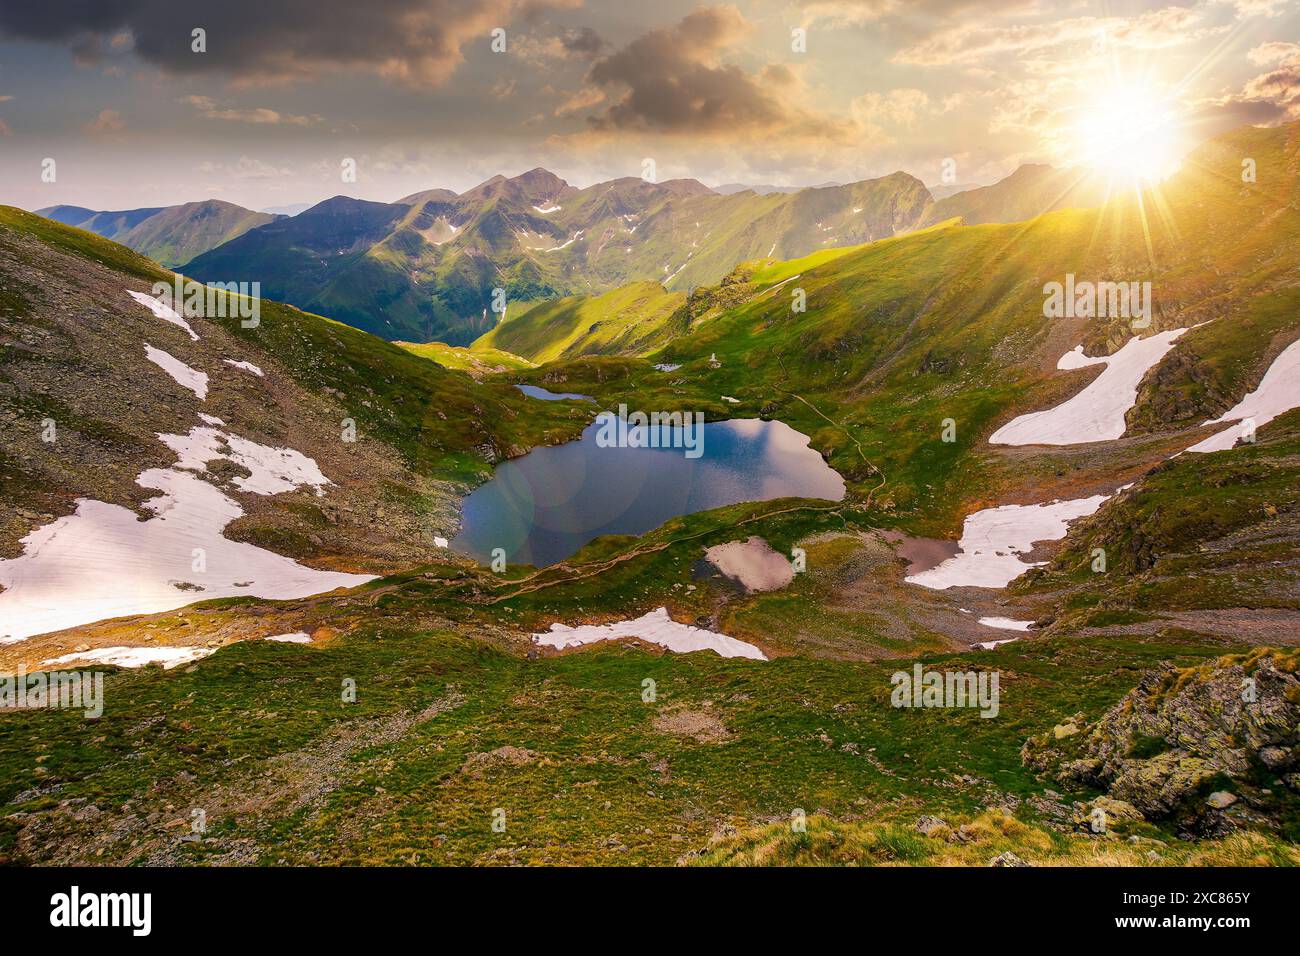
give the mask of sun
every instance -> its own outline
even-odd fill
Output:
[[[1082,109],[1072,131],[1076,156],[1081,163],[1115,179],[1130,179],[1137,185],[1144,181],[1156,184],[1178,169],[1183,147],[1178,107],[1174,102],[1142,85],[1108,86]]]

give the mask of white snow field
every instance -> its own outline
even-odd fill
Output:
[[[264,372],[260,367],[250,362],[230,359],[223,359],[224,363],[231,366],[251,373],[258,377],[264,377]]]
[[[1030,621],[1024,621],[996,616],[982,617],[978,619],[978,623],[984,626],[998,629],[1022,631],[1028,631],[1032,626],[1034,622]]]
[[[0,639],[14,640],[119,616],[154,613],[175,609],[199,600],[236,596],[254,596],[273,599],[296,598],[366,583],[373,576],[315,570],[267,550],[225,538],[221,531],[244,512],[239,504],[194,472],[214,457],[228,457],[253,473],[234,482],[246,491],[271,495],[305,485],[322,494],[326,480],[313,460],[293,450],[269,447],[205,427],[196,427],[186,436],[158,436],[182,457],[174,467],[145,470],[136,480],[139,485],[162,492],[142,506],[152,515],[144,521],[131,509],[86,498],[78,499],[76,511],[32,532],[22,539],[23,555],[0,562]]]
[[[1002,645],[1018,641],[1020,638],[1011,638],[1007,639],[995,640],[984,642],[979,642],[972,645],[976,649],[991,651]]]
[[[154,347],[148,343],[145,343],[146,358],[162,369],[178,384],[194,393],[198,399],[205,400],[208,388],[208,375],[187,365],[165,351]]]
[[[157,317],[176,325],[185,330],[193,341],[199,340],[199,336],[182,316],[156,298],[145,294],[127,290],[129,296],[147,308]]]
[[[1006,505],[976,512],[966,517],[959,545],[959,553],[928,570],[905,578],[908,582],[939,590],[955,587],[1002,588],[1036,564],[1022,560],[1021,555],[1032,550],[1035,542],[1058,540],[1064,537],[1072,520],[1093,514],[1111,495],[1096,495],[1088,498],[1035,505]]]
[[[1300,340],[1294,342],[1275,359],[1262,379],[1257,389],[1248,394],[1235,406],[1219,418],[1205,422],[1206,425],[1228,422],[1240,422],[1251,418],[1255,428],[1261,427],[1280,415],[1300,406]],[[1190,447],[1187,451],[1202,453],[1231,449],[1242,436],[1243,430],[1240,425],[1234,425]]]
[[[275,642],[299,644],[308,644],[312,643],[312,638],[307,632],[293,632],[265,637],[265,640]]]
[[[1093,358],[1084,356],[1082,345],[1062,356],[1056,365],[1059,370],[1072,370],[1100,364],[1105,366],[1103,372],[1079,393],[1054,408],[1019,416],[995,431],[989,439],[990,444],[1021,445],[1037,444],[1066,445],[1117,439],[1125,433],[1125,415],[1136,402],[1138,385],[1147,372],[1159,363],[1186,329],[1177,329],[1160,333],[1144,339],[1134,337],[1113,355]]]
[[[213,653],[213,649],[188,646],[131,647],[116,646],[71,653],[43,661],[42,666],[58,666],[75,662],[101,663],[130,668],[145,666],[151,664],[161,664],[165,670],[203,658]]]
[[[557,623],[551,625],[549,632],[531,635],[537,643],[559,649],[580,646],[619,638],[632,637],[662,646],[677,653],[711,650],[724,657],[741,657],[759,660],[768,659],[756,646],[718,633],[675,622],[669,617],[666,607],[661,607],[638,618],[604,625],[583,625],[572,627]]]
[[[274,495],[301,486],[311,487],[319,497],[324,495],[324,486],[331,483],[321,472],[314,460],[292,449],[265,446],[212,427],[195,426],[186,435],[160,434],[159,438],[178,455],[177,468],[202,473],[207,462],[219,458],[225,458],[251,472],[248,477],[236,477],[234,482],[241,490],[264,495]]]

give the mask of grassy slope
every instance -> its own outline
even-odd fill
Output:
[[[503,322],[476,341],[475,349],[501,344],[512,348],[540,363],[589,355],[647,356],[684,334],[741,302],[767,294],[772,287],[815,268],[862,250],[863,245],[822,249],[802,257],[786,260],[767,258],[738,263],[717,287],[699,287],[690,294],[666,292],[658,282],[634,283],[598,296],[573,296],[536,303]]]
[[[495,348],[471,348],[451,346],[439,342],[423,343],[394,342],[399,346],[414,354],[434,361],[446,368],[467,372],[475,376],[503,371],[528,369],[536,367],[534,362],[515,354]]]
[[[509,450],[555,440],[555,435],[572,433],[573,425],[560,424],[559,418],[504,384],[481,385],[463,373],[447,370],[395,345],[344,324],[273,301],[262,300],[260,325],[245,329],[238,319],[216,319],[233,335],[276,357],[304,389],[317,394],[327,391],[360,398],[354,411],[359,429],[397,449],[410,464],[424,473],[450,478],[482,477],[489,467],[477,449],[486,444],[505,455]],[[88,257],[139,280],[171,282],[172,275],[141,255],[83,230],[67,227],[11,207],[0,207],[0,226],[21,230],[71,254]]]
[[[123,234],[109,237],[154,259],[166,267],[175,268],[221,244],[276,219],[274,215],[252,211],[236,205],[215,200],[169,207],[142,222]]]
[[[1156,467],[1133,489],[1077,525],[1050,568],[1030,574],[1016,586],[1024,593],[1066,591],[1060,626],[1083,626],[1114,621],[1148,619],[1175,611],[1193,611],[1229,607],[1299,609],[1295,541],[1300,529],[1300,413],[1298,409],[1259,429],[1258,440],[1221,453],[1181,455]],[[1106,550],[1106,573],[1093,573],[1092,560],[1095,548]]]
[[[609,648],[531,662],[485,647],[465,625],[413,631],[380,605],[370,624],[324,649],[256,643],[231,647],[184,673],[124,673],[109,679],[109,711],[93,725],[70,712],[22,712],[0,723],[1,852],[21,861],[16,812],[43,814],[41,852],[75,859],[104,846],[102,861],[132,862],[174,835],[172,820],[188,820],[189,807],[208,807],[208,837],[175,850],[182,861],[215,860],[241,842],[253,861],[299,863],[669,863],[703,846],[724,822],[743,828],[786,818],[795,808],[908,829],[921,812],[973,816],[984,806],[1039,794],[1043,788],[1018,761],[1021,741],[1080,711],[1093,718],[1134,684],[1139,669],[1169,659],[1192,663],[1224,650],[1185,636],[1079,643],[1061,639],[959,658],[961,668],[997,666],[1003,673],[1003,710],[998,719],[983,720],[974,712],[901,711],[888,706],[890,666],[787,658],[767,664]],[[701,741],[660,722],[686,711],[722,728],[719,738]],[[446,711],[376,743],[377,727],[443,700]],[[367,739],[316,767],[301,756],[340,738],[347,728]],[[82,828],[58,804],[74,809],[91,803],[104,813],[93,834],[61,843]],[[1153,828],[1145,828],[1169,860],[1185,859],[1187,847]],[[358,703],[339,703],[339,675],[357,680]],[[498,806],[506,811],[506,833],[493,833],[490,814]],[[643,704],[640,691],[647,677],[658,685],[658,701]],[[126,814],[137,815],[120,829],[104,824]],[[1071,839],[1057,834],[1050,849],[1057,854]],[[1032,841],[1013,845],[1032,859]],[[1037,813],[1024,805],[1018,815],[1033,822]],[[313,783],[333,781],[313,800]]]
[[[764,412],[803,430],[860,489],[889,479],[880,501],[915,515],[932,530],[953,530],[958,515],[1021,486],[1040,467],[1047,498],[1062,459],[1097,482],[1125,474],[1107,457],[1125,452],[1127,445],[1088,450],[1092,463],[1045,450],[1029,462],[993,451],[984,440],[993,428],[1019,413],[1051,406],[1076,392],[1094,373],[1059,373],[1055,358],[1083,339],[1092,354],[1113,350],[1131,335],[1125,322],[1044,319],[1042,284],[1070,273],[1101,278],[1151,277],[1161,314],[1155,329],[1218,321],[1188,334],[1194,353],[1143,392],[1130,418],[1138,435],[1187,427],[1221,413],[1258,380],[1267,364],[1261,348],[1272,338],[1273,352],[1300,332],[1291,292],[1276,290],[1288,283],[1300,230],[1294,166],[1300,123],[1278,129],[1242,131],[1209,144],[1189,159],[1187,171],[1154,196],[1118,196],[1102,209],[1065,209],[1022,223],[940,227],[864,246],[807,269],[777,293],[743,299],[656,352],[655,360],[684,365],[669,377],[638,362],[591,358],[553,364],[533,374],[612,401],[615,393],[634,397],[640,407],[689,407],[725,417]],[[1255,155],[1270,179],[1257,187],[1239,182],[1239,156]],[[956,443],[940,442],[941,423],[951,417],[957,426]],[[806,293],[807,312],[791,311],[796,288]],[[740,398],[740,405],[727,407],[721,395]]]
[[[984,862],[1005,847],[1035,862],[1142,862],[1109,843],[1043,831],[1035,803],[1044,788],[1019,762],[1020,743],[1077,712],[1094,719],[1135,684],[1142,668],[1210,659],[1238,645],[1171,627],[1077,638],[1069,629],[987,653],[925,656],[928,666],[998,667],[1003,675],[1002,714],[988,721],[971,712],[894,710],[887,703],[891,665],[790,656],[762,664],[616,647],[527,661],[517,634],[551,619],[654,605],[684,582],[705,536],[597,570],[634,542],[606,539],[585,549],[580,565],[541,576],[561,582],[542,591],[513,571],[506,583],[435,566],[369,588],[364,603],[312,600],[276,610],[347,634],[322,648],[239,644],[184,672],[123,674],[109,690],[117,710],[93,726],[66,712],[21,713],[0,725],[1,847],[22,860],[18,811],[36,814],[39,854],[90,852],[92,836],[111,860],[134,861],[167,839],[152,825],[85,827],[60,802],[156,818],[162,828],[189,807],[214,805],[208,839],[176,848],[182,859],[213,860],[236,847],[264,862],[673,862],[729,823],[743,833],[705,853],[704,863],[762,858],[795,862]],[[1025,224],[944,229],[874,244],[803,272],[810,312],[794,315],[784,294],[747,301],[667,347],[660,358],[684,363],[680,373],[654,373],[644,361],[599,356],[549,366],[524,375],[606,397],[636,396],[639,408],[703,407],[716,416],[770,412],[810,434],[861,492],[878,483],[863,454],[890,479],[880,501],[945,528],[973,501],[1028,484],[1040,495],[1071,460],[1067,455],[1005,461],[980,442],[995,422],[1075,392],[1081,379],[1049,371],[1039,359],[1061,353],[1041,317],[1041,283],[1064,272],[1149,268],[1131,208],[1062,211]],[[1285,273],[1294,213],[1273,211],[1264,230],[1258,196],[1226,194],[1212,169],[1192,205],[1180,205],[1153,238],[1169,297],[1189,314],[1249,315]],[[1165,502],[1204,484],[1229,533],[1295,483],[1288,421],[1263,429],[1259,448],[1177,460],[1146,481],[1173,480],[1151,500]],[[1266,838],[1249,838],[1199,851],[1152,827],[1143,829],[1162,862],[1286,862],[1295,851]],[[854,509],[860,500],[819,514],[752,524],[782,548],[810,532],[891,518]],[[935,848],[909,830],[921,812],[975,819],[983,834],[969,852]],[[752,505],[670,522],[647,541],[702,531],[733,538]],[[440,702],[446,710],[373,744],[338,753],[343,731],[375,741],[374,725]],[[808,841],[753,829],[786,820],[795,807],[835,818],[830,826],[814,816]],[[333,786],[315,792],[302,754],[327,754]],[[814,590],[784,610],[779,620],[806,618],[821,600]],[[985,807],[1011,804],[1023,828],[979,816]],[[358,704],[339,704],[339,675],[358,680]],[[1266,131],[1250,148],[1266,158],[1286,131]],[[958,420],[956,445],[936,441],[940,418]],[[1210,533],[1182,519],[1167,525],[1194,542]],[[713,740],[682,735],[683,711]],[[1241,364],[1236,389],[1248,388],[1259,371]],[[837,420],[829,424],[791,394],[798,392]],[[644,679],[656,681],[658,702],[641,702]],[[1139,443],[1133,453],[1140,474],[1153,451]],[[497,806],[508,814],[505,834],[489,825]],[[1163,530],[1169,510],[1155,505],[1152,528]],[[1211,347],[1201,362],[1232,367]],[[1093,470],[1118,478],[1112,457]]]
[[[573,296],[542,303],[495,327],[475,342],[474,349],[495,348],[523,356],[534,362],[546,362],[564,356],[607,354],[637,354],[667,340],[672,334],[674,312],[685,302],[686,294],[667,292],[656,281],[631,284],[596,297]]]
[[[46,211],[55,213],[59,221],[87,230],[124,245],[170,268],[180,265],[199,255],[252,229],[275,220],[275,215],[256,212],[221,200],[208,200],[172,206],[110,213],[59,207]]]
[[[1021,167],[1004,179],[991,185],[967,190],[939,200],[926,210],[919,225],[929,226],[951,218],[960,218],[969,224],[1022,221],[1059,208],[1096,206],[1106,199],[1106,184],[1100,176],[1090,176],[1078,169],[1057,170],[1046,166],[1028,165]]]

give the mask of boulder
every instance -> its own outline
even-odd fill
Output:
[[[1027,741],[1022,749],[1022,763],[1069,785],[1103,790],[1112,802],[1106,811],[1109,818],[1132,809],[1150,821],[1177,816],[1195,830],[1194,819],[1224,808],[1240,798],[1220,788],[1206,798],[1213,781],[1240,780],[1239,793],[1249,793],[1250,779],[1261,767],[1278,772],[1288,783],[1300,748],[1300,654],[1261,648],[1245,655],[1232,655],[1195,667],[1162,669],[1145,673],[1134,690],[1091,725],[1079,716]]]
[[[926,836],[941,835],[950,830],[949,824],[941,818],[929,815],[924,815],[918,819],[915,825],[916,831]]]

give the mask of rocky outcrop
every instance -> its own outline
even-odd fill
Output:
[[[1215,832],[1244,823],[1274,824],[1296,813],[1300,779],[1300,652],[1260,648],[1250,654],[1225,657],[1197,667],[1164,669],[1147,673],[1136,687],[1097,722],[1086,727],[1081,714],[1070,722],[1086,728],[1078,735],[1062,736],[1051,730],[1024,743],[1022,761],[1068,786],[1096,788],[1137,809],[1149,821],[1173,818],[1189,833]]]

